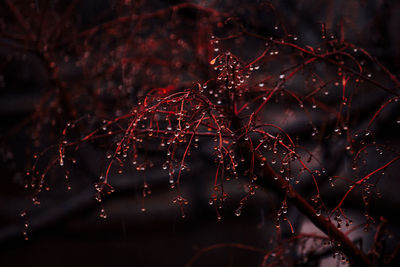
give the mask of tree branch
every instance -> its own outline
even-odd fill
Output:
[[[322,215],[318,216],[314,208],[281,176],[274,171],[266,162],[262,169],[262,179],[258,179],[258,184],[264,188],[268,188],[277,193],[283,196],[286,196],[289,201],[305,216],[317,227],[336,242],[337,244],[341,244],[337,248],[344,253],[355,266],[372,266],[372,264],[364,253],[341,231],[326,217]],[[251,157],[252,152],[250,144],[247,142],[240,146],[240,148],[245,157]],[[254,153],[256,164],[261,162],[262,158],[256,153]]]

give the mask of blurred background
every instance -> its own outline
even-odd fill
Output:
[[[227,245],[207,251],[194,262],[192,266],[259,266],[266,252],[277,244],[273,218],[283,201],[272,192],[261,190],[247,203],[239,218],[234,213],[245,190],[244,181],[233,181],[226,186],[230,196],[222,211],[222,220],[218,222],[214,206],[208,205],[216,169],[212,153],[212,140],[201,139],[199,148],[192,157],[189,171],[183,175],[183,191],[190,203],[185,209],[186,217],[182,218],[178,206],[171,202],[175,195],[169,188],[168,173],[160,167],[166,155],[160,155],[156,146],[148,146],[146,157],[156,165],[143,173],[126,168],[122,174],[112,173],[112,184],[116,191],[102,203],[107,214],[107,219],[99,218],[101,207],[96,201],[94,185],[106,166],[106,156],[113,138],[82,144],[79,150],[71,152],[65,167],[48,171],[45,184],[51,189],[40,194],[40,207],[32,206],[32,193],[24,188],[29,178],[28,173],[35,161],[35,155],[41,157],[37,167],[43,170],[53,154],[36,154],[58,143],[65,125],[72,122],[71,137],[81,138],[107,120],[128,113],[141,97],[156,88],[185,88],[195,82],[204,82],[216,77],[208,62],[216,55],[209,43],[212,35],[219,37],[226,36],[240,24],[249,31],[265,36],[278,37],[288,33],[298,37],[299,46],[318,46],[324,30],[364,48],[396,75],[400,66],[400,38],[397,33],[400,22],[400,1],[331,1],[292,0],[282,1],[140,1],[83,0],[75,1],[40,0],[33,1],[5,0],[0,3],[0,255],[1,266],[185,266],[201,249],[217,244]],[[380,182],[381,197],[371,203],[371,214],[378,218],[383,215],[389,222],[388,228],[395,234],[399,232],[399,221],[396,212],[400,204],[396,171],[400,166],[394,165]],[[400,119],[399,107],[395,106],[385,110],[379,123],[374,126],[375,138],[393,147],[398,147],[400,130],[393,122]],[[343,140],[335,139],[322,144],[323,150],[316,152],[332,170],[343,173],[350,167],[348,162],[336,160],[348,157],[337,147]],[[301,136],[303,114],[283,113],[276,107],[268,113],[278,121],[283,120],[289,133]],[[356,105],[360,113],[372,114],[387,97],[381,91],[369,90]],[[236,44],[233,52],[246,62],[263,51],[256,40]],[[362,222],[360,195],[354,195],[345,205],[354,222]],[[310,232],[317,231],[294,208],[289,207],[290,217],[295,228]],[[336,260],[311,259],[304,266],[337,266]],[[334,203],[338,198],[326,183],[321,194]],[[354,233],[353,239],[363,236],[364,247],[370,243],[371,233]],[[144,177],[150,186],[151,196],[142,197]],[[23,235],[25,223],[29,223],[27,242]],[[310,134],[303,138],[305,143],[314,143]],[[309,183],[300,189],[310,196]],[[290,236],[290,229],[282,229],[283,236]],[[368,122],[360,116],[360,129]],[[244,244],[252,247],[238,248],[231,244]],[[294,255],[299,251],[295,249],[290,252]],[[393,266],[400,262],[396,257]],[[25,210],[28,215],[20,217]],[[288,260],[288,266],[295,265]]]

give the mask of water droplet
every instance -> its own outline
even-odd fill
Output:
[[[107,218],[107,215],[103,207],[100,212],[99,217],[105,219]]]
[[[165,163],[162,165],[162,169],[166,170],[168,166],[167,163]]]
[[[236,216],[240,216],[241,214],[241,208],[237,208],[239,209],[236,209],[235,214]]]

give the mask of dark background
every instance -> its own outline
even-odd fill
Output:
[[[98,217],[100,207],[94,199],[94,183],[104,165],[105,148],[86,145],[76,154],[79,164],[71,169],[70,182],[73,190],[66,192],[64,179],[59,179],[63,174],[55,172],[49,179],[52,189],[42,195],[40,208],[29,208],[29,240],[24,242],[22,233],[24,220],[19,214],[30,205],[31,195],[23,190],[25,171],[32,163],[32,153],[55,143],[66,121],[51,112],[45,116],[55,116],[57,122],[52,125],[43,117],[41,121],[44,125],[35,139],[41,141],[39,146],[32,145],[31,133],[36,132],[34,123],[21,124],[34,112],[37,104],[54,84],[48,79],[49,72],[40,54],[29,48],[23,38],[10,38],[9,32],[19,33],[18,25],[6,1],[1,1],[0,6],[0,21],[3,29],[0,38],[0,113],[1,120],[0,219],[0,266],[185,266],[199,249],[218,243],[241,243],[261,248],[269,248],[275,235],[272,218],[280,203],[273,193],[260,190],[245,208],[241,217],[233,215],[244,190],[240,182],[230,184],[231,199],[224,208],[222,221],[218,222],[213,207],[208,206],[208,199],[212,189],[212,179],[215,171],[207,140],[201,140],[201,148],[192,159],[191,170],[183,177],[185,194],[191,202],[186,209],[187,217],[182,220],[179,210],[171,201],[174,196],[169,190],[167,173],[158,166],[143,173],[128,170],[112,179],[116,192],[104,201],[104,205],[108,218],[104,220]],[[246,27],[261,34],[274,34],[272,21],[280,20],[286,26],[288,31],[298,36],[301,45],[316,45],[321,39],[321,22],[334,33],[340,34],[341,24],[347,40],[363,47],[397,75],[400,64],[400,38],[398,33],[400,22],[400,3],[396,1],[288,1],[273,1],[276,12],[274,17],[270,11],[254,8],[262,2],[242,1],[198,1],[200,5],[211,6],[221,12],[233,12]],[[131,12],[127,6],[122,12],[118,2],[99,0],[82,0],[77,4],[72,16],[78,31],[87,29]],[[257,266],[262,260],[263,254],[234,248],[221,248],[205,253],[193,266]],[[386,216],[391,230],[398,232],[399,220],[396,215],[400,202],[395,169],[387,174],[392,180],[382,182],[383,198],[375,201],[373,209],[375,214]],[[165,29],[176,17],[166,16],[163,21],[152,20],[141,34],[144,39],[153,32],[182,31],[183,37],[200,29],[194,27],[203,15],[190,9],[183,9],[178,16],[184,17],[184,23]],[[111,93],[104,101],[103,114],[113,114],[113,108],[118,107],[122,113],[129,110],[143,91],[132,91],[126,99],[118,99]],[[137,4],[139,13],[146,13],[180,3],[180,1],[144,1]],[[398,145],[399,128],[383,126],[376,132],[385,132],[379,137],[394,145]],[[34,12],[29,10],[32,3],[42,8],[46,1],[14,1],[15,5],[25,16],[34,20]],[[60,77],[71,82],[83,79],[73,66],[64,63],[60,69]],[[117,47],[112,39],[104,39],[101,34],[91,40],[93,51],[107,51],[107,47]],[[157,81],[157,75],[154,81],[135,81],[133,88],[138,88],[143,85],[154,88],[168,85],[166,81]],[[68,4],[61,1],[47,1],[57,17]],[[142,192],[143,174],[151,186],[152,194],[142,202]],[[308,229],[307,223],[299,218],[296,210],[291,208],[289,212],[295,225]],[[199,81],[210,79],[209,71],[197,73]],[[390,109],[384,118],[395,118],[399,109]],[[162,51],[167,55],[165,61],[174,60],[169,46]],[[52,50],[62,58],[70,49]],[[156,163],[160,156],[154,151],[150,155]],[[377,96],[370,94],[365,96],[365,103]],[[206,58],[195,63],[200,65],[209,63]],[[122,41],[123,29],[114,41]],[[252,51],[242,51],[242,58]],[[80,105],[85,106],[86,102],[82,96]],[[175,75],[180,69],[173,69],[171,75]],[[82,113],[89,112],[83,108],[78,108]],[[147,212],[140,212],[143,204]],[[161,71],[163,79],[169,76]],[[12,60],[6,60],[9,55],[13,55]],[[193,79],[193,75],[181,79]],[[328,197],[333,192],[325,191]]]

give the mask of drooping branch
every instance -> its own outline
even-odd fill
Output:
[[[258,184],[264,188],[272,190],[280,195],[284,196],[305,216],[317,227],[336,242],[338,249],[344,253],[349,258],[350,262],[357,266],[372,266],[372,264],[364,253],[341,231],[326,217],[322,215],[318,216],[316,211],[308,201],[297,192],[283,177],[278,174],[266,163],[265,163],[261,170],[261,179],[258,179]],[[263,161],[263,160],[257,153],[252,153],[250,144],[248,142],[241,144],[240,149],[245,157],[251,157],[253,155],[257,164]]]

